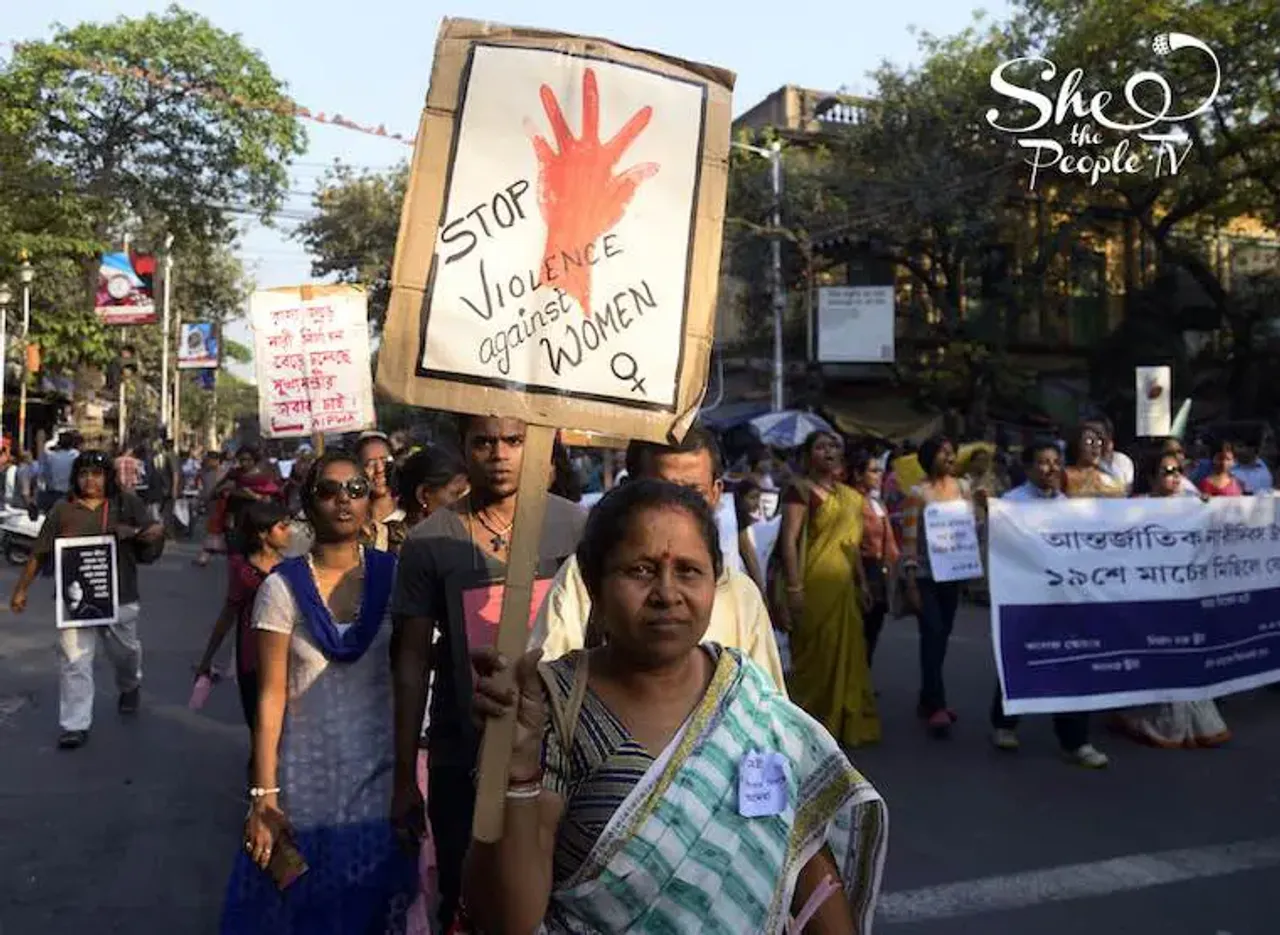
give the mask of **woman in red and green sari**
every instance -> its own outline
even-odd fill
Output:
[[[539,667],[537,651],[516,663],[517,692],[503,692],[492,677],[500,665],[492,651],[476,651],[476,714],[493,718],[516,706],[518,728],[505,797],[504,836],[495,844],[472,843],[463,890],[471,927],[476,932],[608,933],[691,932],[729,935],[794,932],[869,935],[886,849],[887,814],[883,801],[824,728],[782,694],[763,671],[735,650],[700,642],[708,624],[722,559],[714,517],[698,493],[660,481],[639,479],[608,493],[591,514],[577,557],[604,634],[604,645]]]

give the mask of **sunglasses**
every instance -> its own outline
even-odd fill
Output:
[[[337,481],[330,478],[323,478],[317,481],[314,488],[314,492],[317,499],[326,501],[336,499],[344,490],[349,499],[355,500],[367,498],[370,493],[370,485],[368,479],[361,477],[353,477],[344,482]]]
[[[1182,474],[1182,470],[1178,467],[1174,466],[1170,466],[1163,468],[1161,472],[1163,476],[1168,477],[1177,476]]]

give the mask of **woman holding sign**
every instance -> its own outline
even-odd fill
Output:
[[[486,717],[500,716],[515,705],[517,726],[506,794],[504,836],[494,844],[471,843],[463,898],[476,930],[484,932],[699,932],[715,935],[782,932],[796,916],[794,931],[852,934],[870,931],[886,846],[887,816],[883,801],[823,727],[784,697],[763,670],[734,650],[703,643],[723,562],[715,520],[704,498],[691,489],[646,478],[629,483],[606,495],[591,513],[576,558],[607,637],[603,646],[538,666],[538,650],[516,662],[517,692],[498,689],[491,676],[503,664],[493,651],[472,654],[481,673],[475,710]]]
[[[371,486],[354,457],[336,451],[319,458],[301,490],[304,511],[315,533],[310,553],[281,562],[260,586],[253,613],[258,653],[259,693],[253,760],[254,777],[242,851],[231,878],[221,928],[224,935],[348,932],[375,935],[404,931],[404,917],[417,889],[416,859],[400,850],[386,815],[393,759],[388,605],[396,561],[391,554],[361,547],[360,538],[368,518]]]
[[[962,581],[983,576],[980,560],[967,574],[957,567],[935,568],[941,543],[935,540],[939,533],[930,531],[931,508],[937,505],[965,504],[971,530],[970,553],[977,560],[976,523],[973,512],[973,497],[968,483],[955,477],[957,457],[953,443],[945,437],[935,436],[922,443],[918,453],[919,462],[926,472],[926,478],[910,489],[903,511],[902,565],[905,576],[905,604],[918,620],[921,684],[917,712],[934,737],[947,737],[958,716],[947,706],[943,667],[959,604]],[[979,497],[979,505],[985,505],[985,498]]]
[[[790,687],[794,701],[819,720],[844,746],[855,747],[879,741],[881,732],[872,686],[863,613],[870,608],[860,551],[863,534],[864,496],[835,479],[843,468],[843,450],[840,438],[822,431],[811,434],[803,447],[806,477],[792,481],[783,496],[781,529],[777,547],[787,594],[781,610],[790,624],[793,671]]]

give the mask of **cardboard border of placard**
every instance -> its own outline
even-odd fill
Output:
[[[681,438],[696,416],[709,373],[726,195],[734,74],[724,70],[615,44],[606,40],[457,19],[445,19],[439,33],[429,89],[421,120],[400,224],[389,305],[376,380],[378,391],[398,401],[428,408],[474,414],[515,417],[536,425],[591,428],[596,434],[661,441]],[[706,102],[685,310],[685,332],[674,409],[641,409],[616,403],[552,394],[525,387],[498,388],[418,375],[418,362],[427,314],[426,297],[453,156],[460,97],[471,49],[478,43],[547,50],[634,66],[705,86]]]
[[[559,441],[567,447],[578,448],[594,448],[624,450],[629,446],[629,440],[624,437],[604,435],[588,431],[564,429],[559,432]]]

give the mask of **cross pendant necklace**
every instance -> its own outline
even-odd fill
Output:
[[[482,513],[473,509],[473,513],[487,531],[492,534],[489,540],[491,547],[494,552],[499,552],[507,548],[507,538],[506,534],[511,530],[513,524],[509,523],[502,529],[497,529],[492,526]]]

